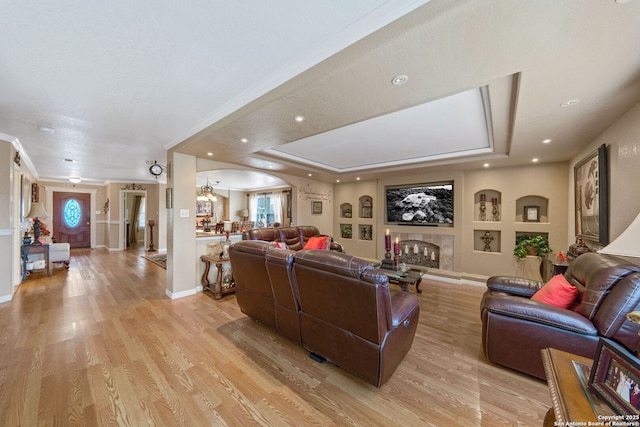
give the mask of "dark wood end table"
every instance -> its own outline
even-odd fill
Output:
[[[375,268],[379,271],[385,274],[388,278],[390,283],[395,284],[401,287],[402,291],[407,292],[408,290],[408,286],[415,286],[417,293],[422,293],[422,290],[420,289],[420,285],[422,278],[422,274],[420,270],[415,269],[411,269],[403,272],[399,271],[380,268]]]
[[[580,381],[573,362],[591,366],[594,362],[588,358],[551,348],[541,350],[545,373],[552,401],[552,405],[545,417],[544,426],[568,425],[567,422],[582,422],[586,424],[590,421],[595,423],[599,420]]]
[[[201,281],[204,290],[210,291],[215,299],[221,299],[223,295],[230,293],[235,292],[235,283],[232,278],[228,284],[223,284],[223,264],[231,261],[228,257],[223,257],[206,255],[202,255],[201,260],[205,265],[205,269]],[[208,276],[212,262],[217,267],[217,275],[215,283],[209,283]]]

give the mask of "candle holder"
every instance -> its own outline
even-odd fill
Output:
[[[390,232],[387,229],[387,233],[385,236],[385,253],[384,258],[381,263],[381,267],[385,269],[393,269],[393,265],[391,253],[391,237],[388,233]]]
[[[480,194],[480,219],[481,221],[485,221],[486,219],[486,194]]]
[[[401,257],[400,254],[396,254],[394,257],[394,267],[393,269],[397,271],[401,271],[400,270]]]

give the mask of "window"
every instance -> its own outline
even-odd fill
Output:
[[[281,194],[263,193],[258,194],[252,194],[250,198],[250,218],[255,221],[257,227],[261,222],[264,227],[271,223],[277,222],[281,223],[282,221]]]
[[[63,208],[63,215],[64,221],[67,226],[71,228],[78,226],[81,216],[81,209],[79,204],[76,199],[69,199],[65,204]]]
[[[140,203],[138,215],[138,229],[142,231],[145,227],[146,209],[145,197],[142,197]]]

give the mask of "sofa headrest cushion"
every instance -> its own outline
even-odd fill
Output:
[[[296,252],[294,265],[312,267],[324,271],[348,277],[359,278],[365,270],[374,268],[366,261],[353,256],[338,252],[332,251],[306,250]]]
[[[613,256],[594,253],[587,253],[577,257],[570,265],[565,275],[570,283],[578,282],[586,288],[582,300],[582,314],[589,319],[593,319],[600,305],[613,288],[620,281],[631,274],[640,271],[640,266],[628,262],[621,258]]]
[[[315,237],[310,237],[306,244],[305,244],[303,249],[309,249],[328,250],[330,246],[331,240],[328,236],[313,236]]]
[[[237,252],[250,253],[258,255],[263,255],[267,252],[268,248],[273,246],[271,242],[264,241],[258,240],[245,240],[234,243],[230,247],[230,253]]]
[[[566,309],[572,306],[578,294],[578,289],[570,284],[562,274],[556,275],[531,297],[531,300],[542,302],[553,306]]]

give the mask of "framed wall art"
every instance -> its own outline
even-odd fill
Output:
[[[213,211],[212,201],[208,200],[202,201],[198,200],[196,203],[196,215],[198,216],[202,216],[211,215]]]
[[[525,206],[524,209],[524,213],[523,217],[525,222],[540,222],[540,208],[539,206],[535,206],[531,205],[533,206]]]
[[[609,243],[608,210],[608,178],[606,146],[603,144],[576,165],[574,169],[575,215],[575,230],[576,236],[581,236],[584,241],[599,245],[605,245]]]
[[[312,201],[312,214],[322,214],[322,201]]]
[[[173,208],[173,204],[172,189],[173,188],[169,187],[167,188],[166,189],[166,195],[165,193],[166,201],[166,209],[171,209]]]

